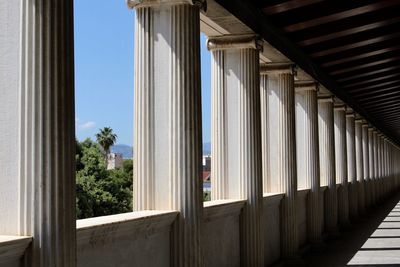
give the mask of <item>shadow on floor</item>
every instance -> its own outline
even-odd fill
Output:
[[[307,266],[330,267],[349,266],[378,266],[382,267],[395,266],[400,266],[400,196],[396,196],[386,201],[386,203],[371,210],[349,229],[342,232],[338,238],[327,242],[327,245],[323,252],[309,252],[303,256]]]

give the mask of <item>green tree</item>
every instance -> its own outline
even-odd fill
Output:
[[[117,139],[117,135],[114,133],[113,132],[112,128],[108,127],[104,127],[103,129],[98,129],[101,131],[100,132],[96,134],[96,138],[99,145],[103,148],[106,157],[110,152],[110,149],[112,145],[114,145]]]
[[[77,196],[76,203],[76,212],[79,219],[91,217],[102,216],[132,211],[132,179],[133,167],[132,160],[126,160],[123,168],[115,170],[107,170],[105,164],[100,146],[96,143],[89,139],[82,142],[76,142],[77,147],[76,162],[77,167],[76,182],[76,192]]]

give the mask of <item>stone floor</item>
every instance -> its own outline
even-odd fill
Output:
[[[333,240],[327,241],[325,249],[321,252],[310,252],[305,255],[304,259],[308,266],[328,267],[349,266],[379,266],[383,267],[392,266],[400,266],[400,196],[389,200],[384,204],[370,211],[357,222],[351,226],[351,229],[342,230],[340,236]]]

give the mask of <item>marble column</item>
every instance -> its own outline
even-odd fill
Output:
[[[271,172],[271,176],[267,178],[267,185],[279,192],[283,192],[285,195],[281,205],[281,254],[283,258],[289,259],[297,256],[298,248],[299,245],[298,240],[297,211],[296,206],[297,202],[297,178],[296,155],[295,124],[295,100],[294,77],[294,71],[293,64],[289,63],[271,63],[262,66],[261,73],[268,76],[269,108],[269,127],[273,132],[270,136],[270,152],[274,151],[275,153],[270,155],[270,160],[269,165],[275,173]],[[276,140],[271,138],[276,136]]]
[[[208,40],[208,48],[212,53],[212,115],[213,119],[212,130],[212,181],[211,185],[212,199],[247,199],[247,204],[241,214],[241,266],[263,266],[263,242],[260,222],[263,202],[262,181],[261,140],[259,52],[261,48],[260,40],[254,35],[214,37]]]
[[[361,119],[357,119],[356,121],[355,119],[355,147],[356,169],[356,174],[358,185],[358,210],[360,214],[366,213],[365,212],[365,193],[364,172],[364,168],[363,139],[363,122]]]
[[[363,173],[364,181],[365,201],[365,207],[369,209],[371,202],[370,184],[369,167],[369,138],[368,123],[364,120],[363,119],[362,130],[362,144],[363,164]]]
[[[373,162],[374,166],[373,171],[373,193],[374,203],[377,204],[378,200],[378,187],[379,189],[378,182],[378,138],[378,134],[377,130],[374,129],[372,133],[373,145]]]
[[[129,0],[128,7],[136,9],[135,24],[135,76],[134,161],[134,210],[179,210],[180,214],[173,227],[172,233],[171,266],[202,266],[201,246],[202,198],[201,174],[202,170],[202,140],[200,58],[200,25],[199,12],[206,4],[202,1],[191,1],[173,0],[169,1]]]
[[[346,226],[349,222],[349,203],[348,188],[347,165],[347,155],[346,132],[346,107],[340,104],[335,106],[334,111],[335,137],[335,158],[336,178],[337,182],[341,185],[338,192],[338,219],[340,224]]]
[[[333,233],[337,231],[338,215],[336,182],[335,165],[335,150],[334,127],[333,97],[324,97],[320,96],[318,100],[318,117],[319,139],[320,170],[321,185],[327,185],[328,187],[325,194],[324,208],[325,226],[325,231],[329,233]]]
[[[388,195],[390,195],[392,190],[394,189],[395,185],[390,174],[390,164],[391,160],[390,155],[390,142],[389,138],[385,137],[385,176],[388,181],[386,191]]]
[[[375,171],[374,148],[374,141],[373,128],[369,126],[368,131],[368,142],[369,172],[369,190],[371,201],[370,200],[370,205],[375,205],[375,182],[374,184]]]
[[[387,197],[390,186],[390,180],[387,174],[388,155],[387,152],[387,139],[384,135],[383,138],[383,169],[384,187],[384,191],[385,197]]]
[[[72,2],[64,0],[56,1],[45,0],[39,1],[28,0],[21,2],[21,41],[19,99],[19,139],[19,164],[19,221],[13,221],[19,228],[19,235],[33,236],[33,240],[24,259],[23,266],[75,266],[76,262],[75,150],[74,78],[73,11]]]
[[[348,189],[349,197],[349,215],[351,219],[355,219],[358,214],[358,186],[357,177],[356,154],[355,129],[355,116],[354,112],[348,109],[346,116],[346,136],[347,158],[347,174],[349,185]]]
[[[383,196],[383,185],[382,164],[383,163],[382,156],[382,135],[383,134],[379,133],[377,135],[377,171],[378,189],[378,199],[381,200],[382,200]]]
[[[310,243],[316,245],[321,242],[321,237],[322,231],[321,227],[320,196],[319,150],[318,127],[318,105],[317,98],[318,84],[312,81],[300,81],[295,83],[296,93],[296,141],[297,145],[296,152],[297,152],[298,184],[302,180],[303,186],[299,188],[309,188],[310,190],[307,201],[307,236]]]

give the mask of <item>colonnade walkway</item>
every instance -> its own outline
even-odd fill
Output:
[[[389,199],[384,203],[370,210],[356,222],[346,229],[342,229],[339,236],[326,242],[326,247],[320,252],[309,252],[304,256],[304,260],[307,266],[329,267],[350,266],[378,266],[382,267],[395,266],[400,266],[400,193],[398,195]]]

